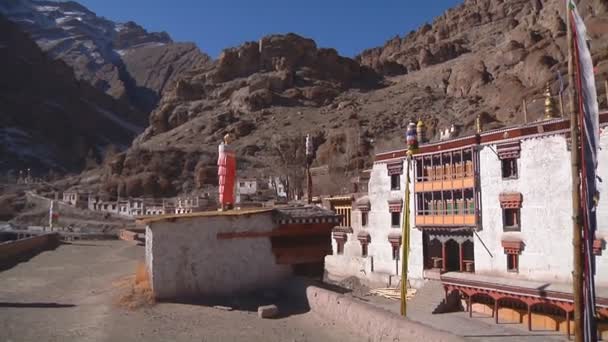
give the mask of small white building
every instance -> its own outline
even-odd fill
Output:
[[[203,198],[199,196],[185,196],[181,197],[178,197],[175,202],[174,214],[187,214],[202,211],[209,202],[208,198]]]
[[[62,197],[63,201],[64,202],[72,206],[82,208],[87,208],[88,194],[77,190],[69,190],[71,191],[66,191],[64,192]]]
[[[330,232],[338,218],[331,212],[319,207],[302,207],[201,212],[186,216],[176,215],[144,219],[139,222],[146,225],[146,266],[156,298],[167,299],[223,295],[231,296],[240,293],[276,286],[292,274],[321,276],[323,272],[323,258],[330,253]]]
[[[166,207],[162,205],[149,205],[145,207],[145,214],[146,216],[165,215],[166,213]]]
[[[245,200],[250,198],[255,195],[256,195],[258,188],[257,180],[250,178],[241,178],[236,180],[236,203],[240,203]]]

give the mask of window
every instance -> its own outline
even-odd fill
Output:
[[[518,261],[519,255],[517,254],[507,254],[507,271],[510,272],[518,272],[518,266],[519,262]]]
[[[393,260],[399,260],[399,245],[392,245],[392,256]]]
[[[520,231],[520,209],[507,208],[503,210],[503,231]]]
[[[399,212],[391,212],[391,226],[394,227],[399,227],[400,225],[400,219],[401,213]]]
[[[366,212],[361,212],[361,224],[363,227],[367,226],[368,222],[368,213]]]
[[[244,182],[240,182],[239,185],[241,187],[245,187],[245,183]]]
[[[362,257],[367,257],[368,255],[368,244],[366,243],[362,243],[361,245],[361,249]]]
[[[394,174],[392,175],[391,176],[391,190],[399,190],[400,188],[400,175],[398,174]]]
[[[517,162],[517,158],[506,158],[508,159],[503,159],[501,160],[502,166],[502,178],[505,179],[514,179],[518,178]]]

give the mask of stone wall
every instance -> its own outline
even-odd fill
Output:
[[[0,243],[0,263],[10,261],[20,257],[33,254],[43,250],[54,248],[59,244],[59,233],[48,233],[43,235],[34,236],[17,240],[13,240]]]
[[[357,299],[302,282],[302,283],[291,282],[287,287],[293,296],[305,296],[311,310],[322,317],[343,323],[345,327],[364,336],[370,341],[399,341],[403,340],[412,341],[418,340],[431,341],[463,341],[463,339],[449,333],[440,331],[400,316],[396,314],[361,301]]]
[[[268,237],[226,239],[218,241],[216,233],[241,231],[262,232],[270,231],[277,226],[272,221],[270,211],[251,215],[222,215],[186,218],[177,218],[171,222],[167,220],[149,223],[146,232],[146,262],[155,296],[160,299],[171,299],[201,296],[231,295],[236,293],[249,291],[273,285],[291,275],[293,269],[288,265],[277,265],[271,247],[271,243]]]

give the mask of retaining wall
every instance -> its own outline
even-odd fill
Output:
[[[346,328],[365,336],[371,341],[422,341],[426,342],[445,341],[464,341],[462,338],[409,320],[386,310],[367,304],[342,294],[315,286],[295,281],[288,285],[289,291],[298,296],[305,295],[311,311],[315,312],[321,316],[341,323]]]
[[[5,262],[18,257],[36,253],[43,250],[55,248],[59,243],[59,233],[48,233],[41,235],[35,236],[22,239],[9,241],[0,243],[0,262]]]

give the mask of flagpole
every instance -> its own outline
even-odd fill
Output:
[[[579,151],[579,131],[577,115],[577,100],[574,75],[574,50],[569,1],[566,6],[567,27],[568,57],[569,95],[570,124],[571,128],[571,161],[572,183],[572,215],[573,223],[572,227],[573,241],[573,271],[572,275],[573,279],[574,319],[575,342],[583,342],[583,314],[582,287],[583,282],[582,269],[581,215],[580,172],[581,169]]]

